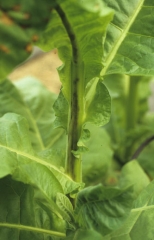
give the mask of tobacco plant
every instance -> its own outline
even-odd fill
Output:
[[[150,181],[153,177],[153,165],[150,154],[153,154],[153,150],[147,150],[147,157],[143,154],[141,145],[148,139],[153,137],[153,129],[152,121],[146,114],[147,94],[141,94],[148,84],[150,78],[154,73],[154,2],[150,0],[60,0],[35,1],[31,0],[12,0],[6,1],[0,0],[0,7],[0,171],[0,239],[25,240],[29,239],[48,240],[81,240],[101,240],[142,239],[151,240],[154,236],[153,224],[154,210],[154,182]],[[28,77],[13,84],[7,79],[8,74],[31,54],[34,44],[46,51],[57,48],[59,56],[63,63],[58,69],[59,74],[62,85],[58,98],[33,77]],[[150,167],[145,164],[146,160]]]

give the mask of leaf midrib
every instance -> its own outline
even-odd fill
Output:
[[[64,237],[66,236],[65,233],[57,232],[58,231],[53,231],[45,229],[34,227],[29,226],[25,225],[18,224],[4,223],[0,223],[0,227],[4,227],[17,229],[21,230],[30,231],[41,233],[48,234],[58,237]]]
[[[154,205],[150,205],[150,206],[145,205],[145,206],[137,208],[131,210],[131,212],[136,212],[141,211],[141,212],[146,210],[153,209],[154,209]]]
[[[22,152],[16,149],[16,150],[14,149],[0,144],[0,148],[3,148],[8,150],[16,154],[27,158],[35,162],[50,168],[55,170],[66,178],[68,178],[68,180],[72,181],[72,179],[67,175],[62,172],[55,166],[36,157],[28,154],[29,153]]]
[[[134,21],[141,9],[143,5],[144,1],[145,0],[141,0],[139,4],[136,9],[132,15],[132,17],[131,17],[129,22],[125,28],[123,29],[122,33],[115,44],[114,45],[114,46],[108,56],[105,62],[105,66],[102,71],[101,74],[103,76],[104,76],[111,63],[115,56],[121,44],[125,38],[130,28]],[[118,28],[119,30],[119,27]]]
[[[27,108],[29,107],[25,105],[24,101],[22,102],[17,101],[14,97],[15,96],[8,94],[10,93],[5,93],[8,98],[11,98],[15,103],[16,101],[16,103],[21,105],[21,109],[23,106],[25,109],[25,110],[29,116],[30,120],[31,120],[32,126],[34,130],[38,140],[40,146],[42,150],[44,150],[44,146],[39,130],[37,126],[37,124],[34,118],[33,117],[33,116],[29,108]],[[28,119],[27,120],[28,122]]]

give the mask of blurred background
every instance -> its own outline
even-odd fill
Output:
[[[24,77],[31,76],[35,77],[39,80],[51,91],[58,94],[61,85],[58,74],[57,69],[62,63],[59,58],[58,55],[57,50],[55,49],[50,52],[46,53],[42,51],[37,47],[34,47],[34,49],[30,57],[23,63],[19,66],[9,75],[9,79],[13,81],[15,81],[19,80]]]

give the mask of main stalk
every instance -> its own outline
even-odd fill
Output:
[[[83,68],[82,60],[79,53],[79,49],[75,34],[69,22],[65,13],[60,6],[56,6],[56,10],[60,17],[66,30],[71,43],[72,49],[71,73],[70,86],[70,101],[69,105],[68,122],[67,128],[68,136],[67,148],[66,159],[65,170],[68,175],[75,181],[78,182],[82,182],[82,173],[81,154],[73,154],[74,151],[75,153],[78,149],[77,143],[81,135],[82,128],[83,106],[83,91],[84,91],[83,87],[82,66]]]
[[[127,101],[126,114],[126,127],[128,130],[131,129],[135,128],[137,120],[138,114],[138,85],[141,78],[141,76],[131,76],[129,80],[129,85]]]

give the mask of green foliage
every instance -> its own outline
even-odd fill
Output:
[[[1,34],[0,45],[0,157],[0,239],[25,240],[29,239],[50,240],[94,240],[152,239],[154,235],[152,218],[154,214],[153,192],[154,184],[149,177],[154,177],[153,156],[154,152],[152,143],[144,148],[154,134],[153,117],[147,115],[148,106],[147,101],[149,94],[148,84],[154,72],[153,38],[154,15],[152,11],[154,4],[152,0],[109,0],[81,0],[77,1],[71,0],[42,1],[26,0],[10,0],[0,2],[0,30]],[[28,77],[13,84],[6,78],[12,69],[25,60],[30,54],[34,44],[40,46],[45,52],[57,47],[59,56],[63,63],[58,69],[62,85],[58,98],[46,89],[42,84],[32,77]]]
[[[141,193],[138,197],[134,203],[134,205],[130,215],[122,227],[118,230],[109,235],[102,239],[105,240],[112,240],[112,239],[116,240],[129,239],[133,240],[138,239],[148,239],[148,240],[152,239],[154,234],[153,229],[153,220],[152,222],[154,211],[153,212],[154,204],[153,194],[154,186],[154,182],[151,182]]]
[[[42,208],[38,206],[35,197],[35,189],[31,186],[13,180],[9,177],[4,177],[0,182],[0,213],[1,211],[0,220],[0,239],[8,239],[9,237],[15,239],[21,239],[25,240],[29,238],[42,240],[45,239],[49,239],[48,234],[55,236],[65,236],[65,222],[54,214],[45,212]],[[53,231],[49,230],[52,228]],[[53,240],[52,236],[50,239]]]
[[[152,10],[154,6],[154,1],[144,0],[118,1],[110,0],[112,1],[104,0],[104,2],[115,11],[114,18],[110,24],[107,33],[105,44],[105,53],[104,57],[105,67],[102,71],[102,73],[107,72],[107,74],[111,74],[115,73],[133,75],[145,75],[149,76],[154,74],[154,67],[153,43],[154,31],[149,31],[149,29],[153,29],[153,20],[154,18]]]
[[[91,136],[90,140],[86,144],[89,149],[89,151],[85,152],[83,155],[83,181],[87,184],[85,185],[95,184],[103,180],[106,176],[111,166],[113,156],[113,152],[110,145],[110,139],[107,133],[103,128],[99,128],[92,125],[88,127],[90,129],[91,135]]]
[[[128,187],[127,189],[109,188],[104,187],[100,184],[93,187],[88,187],[83,190],[78,194],[75,211],[76,219],[80,226],[84,227],[86,229],[93,229],[97,231],[103,235],[105,235],[120,227],[128,216],[131,209],[132,201],[132,188]]]

